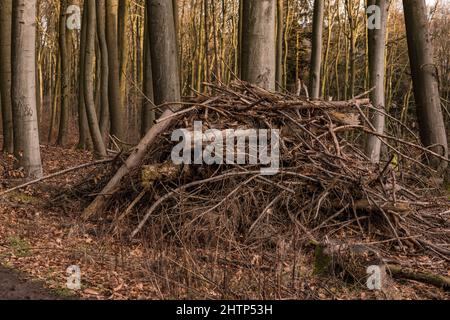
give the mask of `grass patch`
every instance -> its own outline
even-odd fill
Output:
[[[16,236],[12,236],[14,237],[9,237],[8,240],[9,245],[13,250],[15,255],[19,257],[25,257],[29,256],[31,252],[31,248],[29,243],[22,239]]]
[[[39,198],[25,193],[18,192],[14,192],[9,195],[9,200],[15,202],[16,202],[24,204],[37,205],[42,204],[42,199]]]

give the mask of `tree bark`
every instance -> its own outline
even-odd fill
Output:
[[[385,124],[385,63],[387,24],[388,14],[388,3],[384,0],[368,0],[368,6],[375,5],[381,10],[380,24],[380,29],[369,29],[368,33],[369,59],[369,86],[372,90],[370,96],[372,105],[383,112],[371,111],[370,119],[374,130],[380,134],[384,134]],[[382,142],[380,138],[372,135],[367,136],[366,155],[370,158],[373,163],[380,163],[381,149]]]
[[[172,2],[160,0],[149,0],[147,3],[147,8],[151,58],[153,81],[154,101],[157,106],[168,102],[179,102],[181,99],[181,87],[179,74],[177,40],[175,30]]]
[[[242,51],[241,55],[242,77],[243,80],[254,84],[268,90],[275,90],[276,76],[276,4],[276,0],[243,0],[242,16]]]
[[[96,27],[96,0],[87,0],[87,5],[85,9],[87,11],[88,19],[86,33],[86,42],[84,86],[85,100],[87,118],[94,148],[94,151],[96,158],[103,158],[107,156],[107,152],[100,130],[97,116],[95,108],[94,95],[94,84],[95,62],[95,49]]]
[[[283,80],[283,53],[284,31],[284,0],[277,0],[277,42],[276,47],[277,45],[276,52],[276,78],[277,86],[282,86]]]
[[[80,39],[80,49],[79,64],[78,87],[78,114],[79,136],[78,149],[85,149],[89,147],[91,139],[87,119],[85,103],[84,83],[85,73],[85,58],[86,48],[87,26],[87,21],[88,17],[86,8],[88,7],[86,5],[85,8],[82,19],[82,23]]]
[[[62,0],[60,6],[59,36],[59,47],[61,66],[61,84],[60,120],[57,144],[63,146],[67,144],[69,127],[70,104],[71,86],[71,75],[72,43],[72,30],[67,29],[67,15],[68,17],[67,9],[69,5],[68,0]]]
[[[176,43],[176,38],[173,13],[172,1],[162,0],[147,0],[147,4],[152,65],[152,72],[154,81],[155,103],[158,105],[168,102],[179,102],[181,99],[180,86],[180,81]],[[156,140],[160,134],[169,127],[171,120],[166,120],[155,125],[150,129],[123,166],[118,171],[102,191],[85,211],[83,217],[88,220],[92,215],[102,213],[106,206],[108,201],[114,193],[122,180],[129,172],[138,166],[146,155],[148,149]],[[161,117],[165,118],[173,114],[172,109],[167,109]]]
[[[121,107],[125,110],[127,103],[127,75],[129,56],[128,24],[129,18],[129,0],[119,0],[118,17],[118,43],[120,52],[119,53],[119,64],[120,72],[119,70],[120,86],[120,93]]]
[[[410,61],[417,115],[422,143],[435,152],[445,157],[448,157],[448,147],[446,134],[439,93],[437,68],[433,60],[434,56],[427,17],[427,10],[425,0],[403,0],[404,13],[405,17]],[[442,170],[446,168],[447,162],[441,160],[434,157],[431,160],[432,167]]]
[[[11,92],[11,51],[12,5],[13,0],[0,0],[0,62],[0,84],[1,106],[2,114],[3,136],[3,151],[12,154],[14,151],[14,136],[12,111]]]
[[[106,39],[106,23],[105,19],[106,15],[105,8],[105,0],[99,0],[96,2],[97,22],[97,30],[101,56],[100,61],[101,66],[100,87],[100,102],[101,106],[100,119],[100,128],[101,134],[105,142],[107,140],[110,121],[109,120],[109,103],[108,88],[109,78],[108,49]]]
[[[15,155],[19,161],[19,166],[23,168],[27,179],[41,178],[43,173],[42,168],[37,115],[36,94],[36,24],[37,0],[16,0],[13,2],[12,45],[12,101],[14,121],[17,123],[15,134]]]
[[[152,71],[151,54],[149,34],[149,28],[148,13],[146,13],[145,18],[144,45],[144,77],[143,90],[145,95],[142,108],[142,121],[141,132],[142,138],[151,128],[155,120],[155,110],[151,108],[154,106],[153,102],[154,100]]]
[[[322,60],[323,38],[324,7],[324,0],[315,0],[314,5],[313,30],[312,48],[311,57],[311,63],[310,80],[309,91],[311,99],[318,100],[320,96],[321,76]]]
[[[124,106],[121,105],[120,88],[120,69],[119,60],[118,37],[118,8],[119,4],[118,0],[108,0],[106,3],[106,35],[108,48],[109,70],[109,100],[111,123],[111,134],[124,141],[123,133],[124,134],[123,128],[124,118]]]

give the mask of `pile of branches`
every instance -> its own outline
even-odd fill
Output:
[[[438,255],[448,258],[448,249],[444,246],[439,247],[437,243],[450,244],[448,212],[424,215],[419,212],[425,207],[435,207],[437,203],[431,192],[436,186],[432,178],[434,170],[423,164],[423,158],[440,156],[421,146],[413,132],[404,128],[411,135],[405,140],[386,134],[376,134],[370,124],[367,114],[372,107],[367,99],[358,98],[343,102],[309,101],[290,94],[272,93],[244,82],[236,82],[227,87],[208,84],[211,93],[193,98],[183,104],[181,108],[156,122],[171,121],[169,125],[146,150],[144,159],[123,177],[113,193],[109,195],[105,212],[96,212],[97,217],[110,217],[113,232],[133,237],[141,236],[151,241],[169,241],[186,243],[204,247],[226,242],[249,246],[263,243],[270,246],[280,238],[295,231],[308,242],[319,243],[330,237],[354,237],[405,248],[409,246],[428,248]],[[270,176],[262,175],[258,165],[174,165],[171,160],[171,153],[176,143],[170,140],[174,129],[181,128],[192,129],[194,121],[202,121],[205,129],[280,129],[280,169],[278,174]],[[367,134],[375,134],[382,140],[388,157],[379,164],[372,164],[363,151],[363,142]],[[89,194],[99,194],[126,158],[122,154],[108,171],[89,185]],[[387,114],[393,123],[400,124]]]

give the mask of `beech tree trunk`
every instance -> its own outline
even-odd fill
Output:
[[[148,28],[149,32],[151,59],[153,81],[154,101],[157,106],[168,102],[179,102],[181,99],[181,90],[177,43],[173,5],[172,1],[156,0],[147,1]]]
[[[84,82],[85,76],[85,56],[86,52],[87,24],[88,17],[87,10],[84,10],[82,20],[82,24],[80,36],[80,51],[79,64],[78,87],[78,114],[79,136],[78,149],[85,149],[90,147],[91,141],[90,133],[89,128],[87,121],[86,109],[85,104]]]
[[[156,110],[152,109],[154,105],[153,80],[152,73],[151,54],[149,32],[149,22],[148,13],[146,13],[145,20],[144,43],[144,69],[143,90],[145,95],[142,108],[142,116],[141,135],[144,136],[151,128],[155,120],[155,111]]]
[[[23,168],[26,178],[31,179],[41,178],[43,173],[41,160],[36,99],[36,25],[37,0],[13,0],[12,47],[12,106],[15,125],[15,144],[14,148],[16,157],[19,163],[19,166]]]
[[[1,104],[3,133],[3,151],[12,154],[14,151],[13,116],[12,112],[11,91],[11,51],[12,5],[13,0],[0,0],[0,62],[0,86]]]
[[[67,144],[69,127],[70,105],[71,86],[72,46],[72,37],[73,31],[67,28],[67,19],[68,15],[67,11],[69,4],[69,0],[62,0],[60,6],[59,36],[59,41],[61,68],[61,95],[60,122],[59,126],[58,139],[57,141],[58,145],[63,145]]]
[[[372,105],[381,111],[385,111],[385,70],[386,39],[388,12],[388,4],[386,0],[368,0],[368,6],[375,5],[379,7],[381,11],[380,24],[380,28],[369,29],[368,33],[369,59],[369,87],[373,89],[370,95]],[[372,135],[367,136],[366,155],[370,158],[373,163],[379,163],[381,154],[381,148],[382,142],[380,138]],[[385,127],[385,117],[384,113],[372,111],[370,117],[373,127],[377,133],[383,134]]]
[[[84,86],[85,102],[87,118],[96,158],[103,158],[107,156],[107,152],[101,133],[95,108],[94,93],[95,56],[96,21],[96,0],[87,0],[87,5],[85,9],[87,12],[87,17],[86,41]]]
[[[417,116],[419,124],[420,136],[423,144],[435,152],[448,158],[448,146],[439,92],[437,68],[434,62],[434,56],[433,47],[430,36],[427,15],[427,10],[425,0],[403,0],[403,4],[407,33],[409,53]],[[432,166],[438,169],[446,169],[447,163],[437,158],[433,157],[431,161]]]
[[[125,121],[124,116],[125,113],[121,104],[120,89],[120,69],[119,60],[118,37],[118,10],[119,4],[118,0],[108,0],[106,3],[106,36],[108,48],[109,72],[109,100],[111,124],[111,134],[124,141],[124,136],[123,125]]]
[[[277,27],[276,62],[276,80],[277,86],[282,86],[283,82],[283,53],[284,31],[284,0],[277,0]]]
[[[101,134],[104,140],[107,141],[109,126],[110,122],[109,113],[109,103],[108,88],[109,78],[108,49],[106,39],[106,23],[105,0],[97,0],[96,4],[97,4],[96,10],[97,14],[97,29],[100,52],[101,75],[100,78],[100,111],[100,128]]]
[[[152,70],[155,96],[155,103],[158,105],[168,102],[179,102],[181,99],[181,91],[178,61],[176,43],[177,45],[172,1],[162,0],[146,0],[147,7],[149,34],[151,53]],[[124,177],[132,170],[138,166],[146,155],[148,149],[155,141],[161,132],[164,132],[170,124],[172,120],[165,120],[155,125],[149,130],[123,166],[118,170],[116,174],[102,191],[85,211],[83,217],[88,220],[92,215],[102,213],[106,206],[108,201],[113,194]],[[161,116],[163,118],[167,117],[174,113],[168,108]],[[178,109],[174,105],[172,109]]]
[[[313,38],[312,45],[311,62],[310,79],[309,92],[311,99],[316,100],[320,98],[321,80],[322,57],[323,41],[323,33],[324,11],[324,0],[315,0],[314,5],[313,30]]]
[[[275,90],[276,76],[276,24],[277,0],[243,0],[242,17],[242,50],[241,55],[242,79],[259,86],[268,90]]]
[[[129,0],[119,0],[118,17],[118,34],[119,56],[119,65],[120,93],[121,105],[124,111],[127,104],[127,75],[129,56],[129,43],[128,32],[129,10]]]

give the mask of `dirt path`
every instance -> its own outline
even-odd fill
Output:
[[[0,300],[51,300],[58,299],[58,297],[50,292],[46,289],[38,282],[31,282],[27,280],[17,272],[5,268],[0,266]]]

